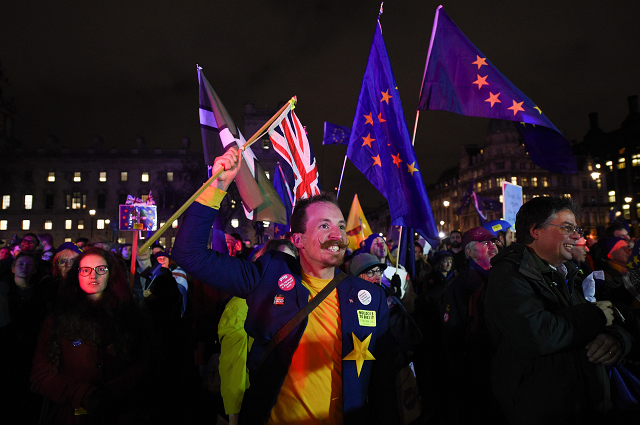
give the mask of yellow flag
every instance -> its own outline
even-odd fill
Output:
[[[347,222],[347,233],[349,241],[349,249],[355,250],[359,248],[361,243],[372,233],[371,229],[365,217],[359,202],[357,194],[354,197]]]

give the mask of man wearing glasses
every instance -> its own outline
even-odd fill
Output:
[[[495,346],[492,364],[492,383],[493,391],[509,423],[534,424],[592,423],[595,418],[601,418],[611,408],[609,380],[605,367],[624,357],[632,347],[629,335],[615,324],[611,301],[602,300],[592,303],[586,301],[582,291],[582,276],[571,262],[572,252],[581,235],[576,219],[580,208],[569,198],[538,197],[524,204],[518,212],[515,225],[519,242],[513,244],[494,258],[485,298],[485,320]]]

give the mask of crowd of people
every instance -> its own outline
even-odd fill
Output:
[[[298,201],[285,239],[271,241],[251,251],[239,236],[210,231],[221,202],[239,167],[237,153],[233,148],[216,161],[227,170],[187,210],[171,253],[159,244],[137,254],[132,268],[132,245],[80,240],[55,246],[50,236],[27,233],[21,240],[0,249],[0,400],[20,423],[59,424],[109,423],[352,424],[464,424],[473,422],[499,424],[612,423],[633,420],[638,408],[609,377],[612,372],[639,374],[640,354],[635,343],[640,337],[640,244],[635,245],[624,225],[612,225],[598,241],[578,228],[579,207],[569,199],[548,197],[531,199],[520,210],[514,227],[503,221],[449,234],[436,248],[415,242],[413,271],[398,264],[392,242],[374,233],[354,252],[347,252],[346,223],[335,198],[326,193]]]

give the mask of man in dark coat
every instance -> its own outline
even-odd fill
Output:
[[[581,235],[575,217],[580,213],[577,204],[567,198],[538,197],[524,204],[517,214],[516,227],[519,243],[515,243],[494,258],[485,299],[485,319],[496,348],[492,363],[492,383],[493,391],[509,423],[526,424],[542,424],[589,423],[596,418],[601,418],[611,408],[609,379],[605,367],[623,358],[631,348],[630,335],[614,324],[612,305],[610,301],[586,302],[582,292],[582,278],[576,267],[570,262],[572,250]]]

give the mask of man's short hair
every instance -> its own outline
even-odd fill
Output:
[[[49,246],[53,246],[53,238],[51,234],[49,233],[40,233],[42,234],[38,234],[37,236],[40,241],[46,241]]]
[[[449,238],[452,234],[457,233],[458,233],[462,239],[462,232],[459,230],[452,230],[449,235]]]
[[[88,244],[89,240],[90,239],[83,237],[78,238],[75,242],[76,244],[81,243],[83,243]]]
[[[33,238],[34,240],[35,246],[39,246],[40,242],[37,235],[33,233],[29,233],[25,234],[22,240],[23,240],[28,236]]]
[[[569,210],[577,217],[581,214],[579,205],[569,198],[549,197],[536,197],[524,204],[517,213],[515,226],[519,242],[525,245],[531,244],[534,240],[530,233],[531,228],[536,229],[542,227],[557,214],[562,211]]]
[[[613,224],[612,224],[606,228],[605,233],[606,237],[615,237],[614,233],[617,231],[622,230],[628,230],[623,225],[617,223]]]
[[[292,233],[306,233],[307,216],[306,211],[308,207],[316,203],[329,203],[335,205],[339,210],[339,205],[333,193],[329,193],[323,192],[323,193],[309,197],[309,198],[299,200],[295,207],[290,220]]]

